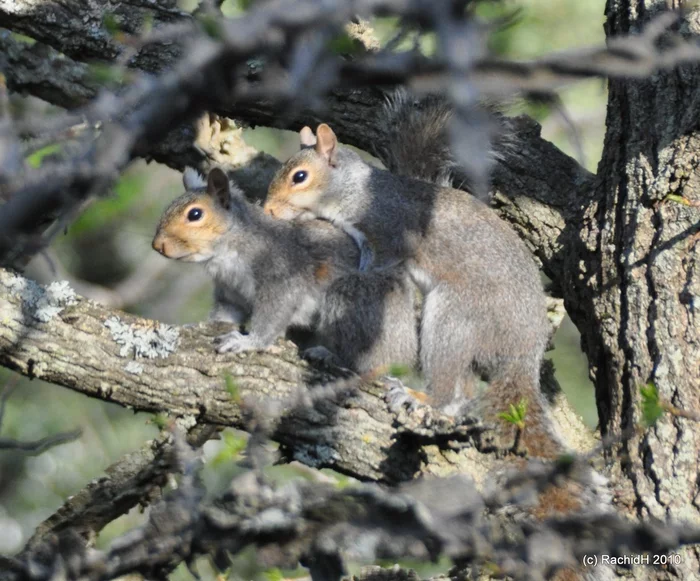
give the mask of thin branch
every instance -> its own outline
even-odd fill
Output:
[[[78,429],[45,437],[38,440],[26,442],[24,441],[18,441],[13,439],[0,437],[0,450],[15,450],[24,452],[30,455],[38,455],[53,447],[74,441],[82,435],[82,430]]]
[[[24,452],[30,455],[38,455],[53,447],[76,440],[82,435],[82,430],[77,429],[60,433],[32,441],[21,441],[10,438],[0,437],[0,451],[5,450],[14,450]],[[18,380],[14,378],[0,389],[0,428],[1,430],[7,401],[14,390]]]
[[[1,429],[7,402],[12,393],[16,387],[18,381],[16,377],[13,377],[4,385],[0,389],[0,429]]]
[[[105,470],[105,475],[91,482],[79,492],[71,496],[57,512],[38,525],[33,535],[27,544],[24,553],[39,545],[53,534],[70,529],[87,540],[91,539],[109,523],[138,505],[145,506],[160,499],[161,488],[166,484],[169,474],[180,473],[180,467],[173,450],[170,433],[164,431],[155,439],[146,443],[140,450],[125,455]],[[220,430],[213,426],[204,426],[188,433],[187,441],[194,447],[199,448]]]

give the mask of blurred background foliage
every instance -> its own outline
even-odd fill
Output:
[[[100,289],[113,289],[131,276],[138,267],[148,260],[148,289],[132,304],[122,305],[129,311],[171,323],[197,322],[206,318],[211,302],[211,285],[199,266],[172,262],[153,253],[150,244],[161,210],[182,191],[180,175],[166,167],[138,162],[125,173],[110,196],[92,203],[45,255],[33,260],[27,274],[42,282],[65,277],[81,292],[100,300]],[[0,430],[4,437],[30,440],[77,427],[83,428],[82,438],[35,457],[1,451],[0,457],[0,554],[12,554],[24,544],[37,524],[54,512],[68,496],[75,493],[126,452],[135,450],[158,433],[148,414],[139,414],[43,383],[19,379],[9,372],[0,369],[0,384],[15,383]],[[485,19],[502,19],[509,24],[493,33],[490,46],[494,53],[522,60],[558,50],[603,43],[604,0],[507,0],[499,4],[484,3],[479,13]],[[606,93],[603,81],[590,81],[568,88],[560,97],[575,133],[558,110],[544,104],[510,103],[510,113],[528,113],[542,124],[543,135],[595,172],[603,142]],[[555,337],[555,348],[549,355],[555,363],[560,382],[574,406],[592,428],[597,422],[593,393],[575,327],[567,320]],[[227,429],[220,440],[205,445],[207,466],[203,477],[210,491],[222,490],[238,469],[233,461],[243,452],[245,436]],[[297,148],[297,137],[291,133],[261,128],[245,132],[248,143],[283,159]],[[231,578],[276,581],[290,572],[259,571],[250,553],[237,558]],[[320,474],[300,466],[271,468],[274,478],[327,478],[343,486],[348,480],[328,472]],[[106,527],[97,542],[100,547],[144,518],[137,509]],[[17,110],[50,111],[49,106],[30,98],[14,98]],[[395,22],[384,19],[374,24],[383,42],[395,33]],[[244,0],[227,0],[222,9],[233,17],[250,3]],[[27,161],[36,167],[53,150],[44,150]],[[189,573],[179,569],[176,578],[189,579]],[[200,564],[200,572],[207,578],[208,564]],[[424,50],[432,50],[430,37],[423,43]],[[182,6],[192,10],[194,0]]]

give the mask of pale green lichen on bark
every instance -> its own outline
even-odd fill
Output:
[[[104,324],[110,331],[113,339],[121,348],[118,354],[122,357],[132,356],[136,358],[141,357],[150,359],[167,357],[177,349],[179,342],[179,330],[175,327],[165,324],[157,323],[152,326],[144,327],[133,326],[122,322],[118,317],[114,316],[106,320]],[[127,371],[136,374],[142,372],[132,365]]]
[[[11,293],[18,295],[33,318],[45,324],[61,312],[65,307],[77,304],[77,296],[67,281],[55,281],[44,287],[33,281],[12,274],[8,286]]]
[[[134,361],[130,361],[125,365],[124,370],[129,373],[136,375],[140,375],[144,370],[143,365],[140,364]]]

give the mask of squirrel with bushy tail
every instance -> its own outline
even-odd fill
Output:
[[[388,136],[385,154],[388,170],[380,169],[364,161],[356,152],[339,144],[331,127],[321,123],[315,133],[306,126],[300,133],[302,148],[283,165],[272,181],[264,208],[266,213],[278,219],[291,220],[311,215],[328,220],[347,230],[361,232],[374,250],[374,266],[387,269],[393,264],[403,264],[423,295],[419,342],[421,367],[427,383],[428,403],[449,415],[476,415],[496,427],[494,441],[499,448],[519,440],[519,449],[533,457],[553,458],[565,451],[549,414],[549,406],[539,386],[540,369],[550,333],[542,284],[535,262],[522,240],[485,202],[448,185],[457,166],[450,159],[446,130],[452,111],[442,98],[414,100],[403,92],[389,100],[380,118],[378,131]],[[525,410],[524,427],[503,417],[511,410]],[[406,402],[406,396],[394,393],[394,402]],[[489,384],[481,389],[482,378]]]

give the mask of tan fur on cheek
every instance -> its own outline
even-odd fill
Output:
[[[264,207],[264,212],[268,215],[278,219],[289,220],[294,219],[303,211],[293,206],[282,201],[273,200],[267,202]]]
[[[301,210],[309,210],[313,212],[327,187],[329,178],[328,173],[328,165],[312,149],[307,149],[292,157],[278,173],[271,184],[268,193],[267,201],[264,207],[266,214],[285,219],[291,219],[297,216]],[[308,176],[304,182],[297,184],[293,182],[294,175],[301,170],[307,172]],[[294,211],[290,210],[289,206],[297,209]]]
[[[212,205],[206,197],[191,198],[184,203],[176,201],[165,213],[152,244],[153,248],[164,256],[175,260],[192,261],[199,261],[211,255],[216,243],[228,228],[228,222],[221,214],[220,210]],[[193,208],[200,208],[203,213],[201,220],[190,221],[187,216]]]
[[[187,242],[174,235],[166,229],[164,230],[159,230],[153,241],[152,246],[153,248],[167,258],[175,259],[179,259],[192,252]]]
[[[308,187],[295,189],[287,188],[283,186],[275,188],[271,188],[268,195],[268,199],[264,206],[264,210],[267,214],[286,219],[290,219],[295,217],[305,210],[313,211],[322,194],[322,190],[316,188],[312,182]]]

